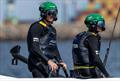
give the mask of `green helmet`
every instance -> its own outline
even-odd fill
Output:
[[[101,14],[94,13],[92,14],[90,14],[86,17],[84,22],[89,29],[94,29],[92,30],[96,31],[96,28],[99,27],[102,29],[103,32],[105,29],[105,21],[103,17],[104,16],[99,15]]]
[[[50,2],[44,2],[40,5],[39,10],[41,13],[41,17],[45,18],[47,15],[53,15],[54,16],[54,20],[57,20],[57,16],[56,18],[58,12],[57,7],[54,3]]]

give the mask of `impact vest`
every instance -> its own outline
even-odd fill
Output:
[[[47,62],[50,58],[52,61],[52,59],[58,62],[62,60],[59,53],[56,42],[56,32],[55,28],[51,25],[47,25],[41,20],[39,21],[38,21],[34,23],[30,26],[30,28],[28,32],[27,40],[28,46],[29,55],[28,62],[29,70],[31,71],[36,67],[39,65],[42,67],[43,64],[47,65]],[[41,63],[42,65],[40,65]]]
[[[56,57],[56,53],[59,53],[54,51],[57,49],[56,40],[56,32],[54,28],[50,25],[50,27],[47,27],[47,25],[41,21],[39,22],[40,24],[43,28],[43,32],[39,42],[40,42],[40,46],[39,44],[40,48],[41,51],[42,49],[42,53],[46,55],[49,59],[53,59],[54,57],[55,55]]]
[[[91,68],[95,68],[95,66],[90,66],[89,57],[90,59],[89,54],[89,49],[88,49],[86,44],[85,43],[86,38],[94,34],[90,32],[81,32],[83,33],[79,33],[75,38],[73,41],[72,54],[73,55],[74,69],[77,69],[82,68],[80,69],[84,68],[82,69],[86,68],[84,69]],[[80,67],[77,67],[78,66]]]

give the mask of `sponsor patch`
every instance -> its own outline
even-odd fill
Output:
[[[73,48],[78,48],[78,44],[73,44]]]
[[[100,52],[96,50],[95,52],[98,56],[99,53]]]
[[[33,42],[39,42],[39,38],[35,37],[33,38]]]

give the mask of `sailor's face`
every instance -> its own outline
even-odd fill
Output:
[[[97,31],[100,32],[104,31],[105,29],[105,22],[103,21],[98,21],[97,24]]]
[[[54,17],[51,15],[52,16],[47,15],[46,19],[50,22],[53,22],[54,21]]]
[[[97,26],[97,31],[100,32],[102,32],[102,28],[98,27]]]
[[[55,10],[51,10],[47,11],[47,19],[48,21],[53,22],[54,20],[55,17],[56,19],[57,11]]]

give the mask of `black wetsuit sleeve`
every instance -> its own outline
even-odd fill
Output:
[[[55,35],[53,36],[53,40],[55,40],[56,41],[53,47],[54,50],[53,55],[54,53],[54,58],[59,62],[60,62],[64,61],[62,60],[57,46],[57,37],[56,39],[57,35],[55,28],[54,31]]]
[[[30,49],[32,53],[33,54],[38,57],[42,59],[46,62],[48,62],[49,59],[43,54],[41,50],[39,44],[40,46],[39,42],[40,44],[39,40],[40,42],[40,37],[42,32],[42,28],[40,27],[36,27],[41,25],[32,25],[35,26],[31,28],[30,33],[30,37],[31,43],[30,41],[31,44]]]
[[[88,44],[90,51],[90,55],[91,53],[94,59],[94,62],[95,64],[106,77],[109,77],[109,75],[104,66],[101,60],[99,55],[100,47],[100,43],[98,38],[94,36],[89,36],[87,39]]]

